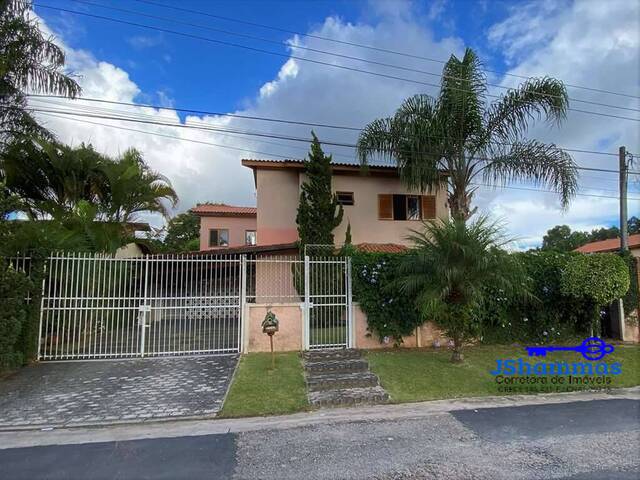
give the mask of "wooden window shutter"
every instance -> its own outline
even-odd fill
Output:
[[[436,196],[432,195],[422,195],[422,219],[436,219]]]
[[[378,194],[378,218],[382,220],[393,220],[393,196],[390,194]]]

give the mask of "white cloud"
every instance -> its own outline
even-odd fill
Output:
[[[551,74],[571,83],[638,94],[638,6],[632,2],[576,2],[558,10],[542,4],[513,11],[509,18],[489,30],[487,34],[494,48],[504,53],[512,66],[511,72],[522,75]],[[392,113],[404,98],[417,92],[436,93],[434,88],[288,59],[270,81],[266,81],[242,110],[233,113],[360,127],[375,118]],[[142,151],[148,162],[171,179],[181,198],[180,211],[206,200],[250,205],[255,203],[251,172],[240,165],[240,158],[266,156],[64,120],[47,118],[49,125],[66,142],[90,141],[100,150],[114,154],[133,146]],[[450,37],[436,40],[427,20],[417,17],[410,2],[374,2],[368,12],[367,23],[348,23],[337,17],[329,17],[308,33],[446,60],[451,53],[462,54],[464,45],[460,38]],[[582,228],[599,225],[616,215],[615,200],[579,197],[567,212],[562,212],[554,196],[540,193],[504,190],[480,192],[476,198],[481,209],[506,218],[511,234],[526,239],[527,244],[538,242],[545,230],[559,222]],[[637,123],[572,113],[562,129],[556,131],[540,126],[532,130],[532,136],[556,142],[560,145],[616,151],[618,142],[626,142],[631,151],[640,151]],[[85,96],[129,102],[146,95],[121,67],[97,60],[91,53],[65,47],[70,67],[79,74]],[[104,120],[92,121],[245,149],[297,157],[305,156],[307,144],[278,140],[224,135],[216,133]],[[296,49],[300,45],[378,61],[395,63],[439,73],[440,66],[345,45],[331,44],[318,39],[293,37],[288,44],[297,57],[328,60],[317,53]],[[265,123],[218,116],[189,116],[185,122],[202,122],[214,126],[309,137],[310,127]],[[144,108],[127,108],[87,103],[106,112],[115,110],[147,114],[154,119],[180,121],[174,112]],[[334,58],[329,60],[378,72],[423,80],[423,76]],[[638,107],[637,102],[572,89],[571,96]],[[321,139],[354,142],[356,132],[314,128]],[[577,156],[575,160],[584,165],[617,168],[615,157]],[[616,189],[615,175],[607,175],[607,181],[584,177],[583,182],[592,188]],[[353,149],[335,147],[326,149],[340,160],[353,159]],[[515,79],[505,76],[504,85],[512,86]],[[597,107],[574,104],[575,108],[593,110]],[[630,204],[630,213],[640,210]],[[605,176],[594,172],[591,177]]]

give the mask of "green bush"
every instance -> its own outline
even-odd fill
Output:
[[[639,308],[639,302],[640,288],[638,284],[638,259],[630,254],[628,251],[621,254],[621,256],[628,266],[630,279],[630,287],[623,299],[625,313],[627,317],[627,322],[631,321],[634,317],[630,317],[631,312]]]
[[[518,342],[541,343],[554,343],[586,333],[582,319],[591,314],[585,302],[565,295],[561,289],[560,280],[571,259],[581,254],[553,251],[532,251],[512,254],[515,260],[520,263],[531,284],[531,288],[534,298],[524,301],[509,296],[489,284],[483,286],[490,294],[485,296],[486,300],[476,313],[478,319],[482,326],[482,341],[486,343],[507,343]]]
[[[398,277],[398,267],[404,254],[365,253],[351,250],[352,262],[353,296],[367,316],[369,335],[375,335],[381,342],[387,337],[393,340],[395,345],[402,343],[402,337],[413,334],[415,329],[422,321],[415,307],[414,299],[402,293],[399,285],[396,281]]]
[[[629,271],[627,264],[621,257],[615,254],[596,254],[594,255],[578,255],[571,258],[561,276],[561,290],[564,295],[586,303],[592,314],[584,317],[594,331],[599,332],[601,308],[622,297],[628,292],[630,284]]]
[[[0,259],[0,371],[17,367],[24,363],[26,359],[23,342],[24,330],[28,323],[30,310],[27,304],[26,299],[31,289],[31,282],[25,274],[15,270]]]

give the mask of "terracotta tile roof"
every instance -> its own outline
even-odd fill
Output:
[[[586,244],[576,249],[577,252],[587,253],[606,252],[615,251],[620,249],[620,237],[593,242]],[[640,234],[629,235],[629,248],[631,249],[640,248]]]
[[[301,159],[289,158],[291,159],[243,159],[241,164],[251,167],[255,167],[264,164],[264,166],[268,166],[273,163],[275,167],[286,168],[302,168],[305,160]],[[378,163],[369,163],[369,168],[381,169],[393,171],[397,170],[397,166],[389,163]],[[331,161],[332,166],[343,167],[351,167],[360,168],[360,164],[356,162],[347,162]]]
[[[256,216],[257,212],[257,207],[251,207],[235,206],[219,203],[214,204],[205,204],[199,205],[191,209],[194,214],[202,216]]]
[[[375,243],[362,243],[356,245],[356,248],[361,251],[367,253],[405,253],[409,248],[403,245],[388,243],[381,244]]]

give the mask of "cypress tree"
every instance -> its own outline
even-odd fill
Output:
[[[296,220],[298,227],[298,234],[302,246],[311,244],[320,245],[334,245],[333,229],[341,223],[343,216],[343,210],[336,197],[331,190],[332,171],[331,162],[331,156],[326,156],[316,135],[312,132],[313,140],[308,158],[304,163],[304,169],[308,179],[302,184]]]

